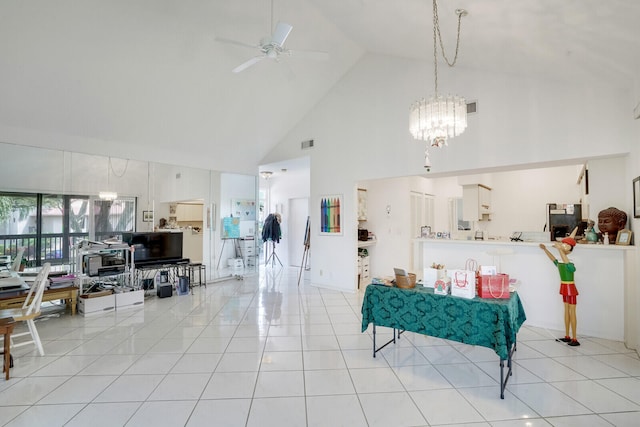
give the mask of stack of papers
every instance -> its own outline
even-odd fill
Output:
[[[76,276],[72,274],[73,275],[67,275],[58,277],[54,277],[50,278],[49,289],[53,289],[74,286],[75,282]]]

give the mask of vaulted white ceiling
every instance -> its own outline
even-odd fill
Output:
[[[273,0],[273,21],[289,22],[294,28],[285,45],[290,49],[327,51],[331,58],[325,62],[290,57],[278,62],[265,60],[237,75],[230,70],[258,53],[250,48],[218,42],[217,37],[255,44],[270,33],[272,5],[271,0],[0,0],[0,141],[179,164],[231,172],[252,172],[272,147],[367,53],[432,60],[432,0]],[[440,18],[445,45],[452,51],[455,38],[455,8],[466,8],[470,13],[463,21],[459,67],[527,74],[557,79],[600,79],[632,89],[634,76],[640,72],[640,4],[637,0],[481,0],[440,0]]]

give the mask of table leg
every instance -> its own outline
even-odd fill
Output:
[[[509,377],[512,376],[512,356],[516,349],[516,343],[515,341],[511,349],[509,349],[507,363],[507,369],[508,367],[506,378],[504,374],[504,360],[500,359],[500,374],[501,390],[500,395],[501,399],[504,399],[504,391],[506,387]]]
[[[11,334],[13,330],[13,323],[8,325],[4,325],[4,359],[3,370],[5,373],[5,380],[9,380],[10,376],[11,358],[10,352],[11,338]]]
[[[397,339],[399,339],[401,334],[405,331],[404,330],[400,330],[395,328],[393,328],[393,337],[387,342],[378,348],[376,350],[376,326],[377,325],[373,324],[373,355],[374,359],[376,357],[376,353],[381,350],[389,344],[394,343],[395,345],[396,341],[396,332],[397,330]]]

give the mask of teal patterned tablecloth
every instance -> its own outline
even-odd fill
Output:
[[[509,351],[516,341],[516,333],[527,318],[517,292],[512,293],[510,299],[467,299],[446,295],[433,294],[433,289],[419,286],[412,289],[406,289],[374,284],[367,286],[362,307],[362,332],[366,331],[369,324],[399,329],[473,345],[491,348],[497,353],[501,360],[507,360]]]

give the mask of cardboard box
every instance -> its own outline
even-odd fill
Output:
[[[100,314],[110,312],[114,310],[116,306],[114,294],[109,294],[98,297],[84,298],[82,297],[78,298],[77,304],[77,308],[78,312],[84,316],[96,314]]]
[[[144,290],[136,290],[138,291],[133,291],[118,293],[115,294],[115,302],[116,310],[122,310],[130,308],[141,307],[144,305]]]

